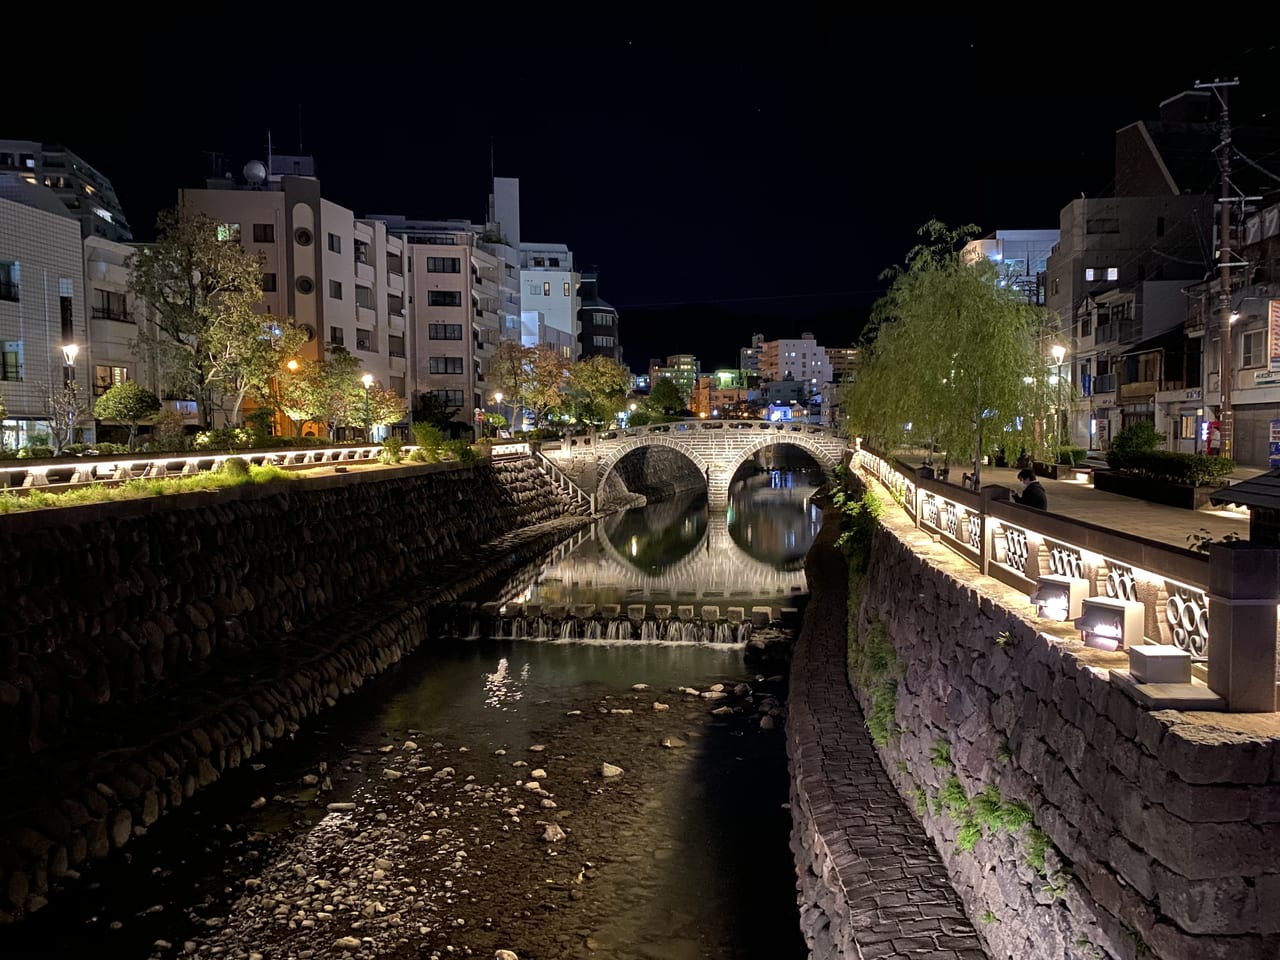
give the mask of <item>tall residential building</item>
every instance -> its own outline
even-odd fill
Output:
[[[411,389],[407,356],[414,336],[408,324],[404,269],[404,244],[382,221],[358,219],[351,210],[323,198],[311,157],[273,156],[269,170],[256,160],[245,165],[245,179],[210,179],[205,189],[181,189],[179,201],[184,209],[197,210],[220,222],[222,236],[263,257],[263,312],[293,319],[310,337],[304,352],[310,359],[322,359],[326,344],[344,347],[377,382],[407,399]]]
[[[781,380],[789,376],[795,380],[820,385],[830,381],[830,366],[825,349],[817,344],[813,334],[806,332],[798,339],[784,339],[762,342],[760,349],[759,371],[763,382]]]
[[[489,198],[487,223],[478,234],[477,246],[497,262],[499,293],[494,305],[498,315],[502,339],[522,341],[521,229],[520,224],[519,179],[494,177]]]
[[[826,347],[829,369],[828,383],[841,383],[851,380],[857,366],[858,349],[853,347]]]
[[[410,264],[412,335],[411,367],[417,396],[430,396],[453,412],[453,421],[470,426],[474,421],[475,410],[490,403],[490,390],[486,380],[503,325],[501,277],[505,263],[482,245],[479,228],[465,220],[412,221],[399,217],[385,217],[386,228],[402,240]]]
[[[753,334],[751,338],[751,346],[740,348],[740,359],[739,368],[745,371],[758,372],[760,368],[760,360],[761,348],[765,338],[762,334]]]
[[[671,379],[680,390],[687,403],[691,402],[700,374],[700,364],[696,356],[688,354],[668,356],[665,363],[657,359],[651,360],[649,373],[651,388],[661,379]]]
[[[17,140],[0,140],[0,173],[15,173],[30,183],[49,188],[80,223],[82,237],[96,236],[120,242],[132,241],[132,232],[110,180],[76,154],[59,145]]]
[[[48,435],[50,421],[49,398],[60,391],[67,377],[75,377],[82,397],[87,398],[89,356],[84,304],[84,268],[80,227],[75,217],[51,191],[20,175],[0,173],[0,394],[6,409],[1,430],[5,448],[15,449]],[[76,347],[69,366],[63,347]],[[91,438],[92,422],[85,432]]]
[[[580,304],[578,312],[579,320],[580,358],[585,359],[594,356],[606,356],[622,363],[622,350],[620,334],[620,320],[618,311],[599,295],[597,273],[582,273],[579,289]]]
[[[581,329],[579,291],[580,277],[573,269],[572,254],[564,244],[537,244],[525,243],[520,246],[521,264],[521,341],[525,346],[546,345],[555,350],[568,362],[576,361],[579,351],[579,336]]]
[[[1059,230],[998,230],[982,238],[968,242],[960,254],[967,263],[984,256],[994,263],[998,271],[1000,284],[1017,290],[1030,303],[1043,305],[1045,301],[1043,282],[1047,259],[1060,239]]]

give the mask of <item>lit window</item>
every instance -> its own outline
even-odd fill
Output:
[[[240,239],[241,232],[239,223],[222,223],[217,226],[216,232],[217,240],[222,241],[233,241],[238,242]]]
[[[1085,268],[1085,281],[1095,281],[1095,272],[1094,268]]]
[[[1106,279],[1109,281],[1114,281],[1118,280],[1118,267],[1108,267],[1106,273]]]
[[[569,282],[565,282],[563,285],[564,296],[568,297],[571,295]]]
[[[543,296],[551,296],[551,286],[550,282],[543,282]]]
[[[92,209],[94,214],[108,223],[113,223],[113,218],[110,212],[96,206]],[[223,239],[221,236],[219,239]]]

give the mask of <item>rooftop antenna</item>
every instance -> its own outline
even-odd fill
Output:
[[[269,176],[272,168],[272,155],[273,151],[272,136],[271,129],[268,130],[267,149],[267,171]]]
[[[494,139],[491,134],[490,143],[490,164],[491,184],[493,180],[495,173],[494,148]]]
[[[300,156],[305,155],[303,145],[302,124],[303,108],[301,102],[298,105],[298,152]]]

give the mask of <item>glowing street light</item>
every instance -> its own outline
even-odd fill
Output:
[[[1063,443],[1064,436],[1068,441],[1069,419],[1066,418],[1062,403],[1063,377],[1063,363],[1067,350],[1062,344],[1056,344],[1050,349],[1057,368],[1056,384],[1057,390],[1057,418],[1059,422],[1056,429],[1059,445]]]
[[[289,359],[286,364],[286,368],[291,372],[296,372],[299,368],[299,362],[295,359]]]
[[[61,347],[62,352],[66,366],[74,370],[74,366],[79,350],[78,345],[71,343]]]
[[[373,374],[365,373],[361,378],[365,392],[365,412],[366,442],[369,442],[371,437],[371,418],[369,392],[374,380]]]

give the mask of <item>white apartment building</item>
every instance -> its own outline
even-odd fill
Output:
[[[759,371],[762,381],[784,380],[790,375],[791,379],[810,382],[815,388],[831,380],[831,367],[824,348],[817,344],[813,334],[805,332],[800,339],[783,339],[763,342],[760,346]]]
[[[95,236],[122,242],[132,240],[132,233],[110,180],[81,157],[61,145],[19,140],[0,140],[0,173],[13,171],[33,185],[48,187],[80,223],[82,236],[86,238]]]
[[[564,244],[521,244],[521,341],[526,346],[544,345],[552,347],[569,363],[578,359],[580,326],[579,311],[581,304],[578,293],[581,278],[573,269],[572,254]]]
[[[256,161],[245,165],[245,180],[209,180],[206,189],[180,190],[180,204],[220,221],[224,235],[263,257],[263,312],[293,319],[308,335],[307,358],[322,359],[325,345],[343,346],[378,383],[408,399],[412,390],[408,359],[412,338],[407,312],[404,243],[379,220],[359,220],[351,210],[323,198],[311,157],[273,156],[269,170]]]
[[[80,223],[53,192],[17,175],[0,173],[0,395],[6,408],[1,429],[5,448],[13,450],[49,433],[49,397],[60,392],[67,376],[76,378],[82,397],[88,401],[89,365],[88,337],[84,306],[84,272]],[[92,421],[84,429],[86,441],[92,440]]]

